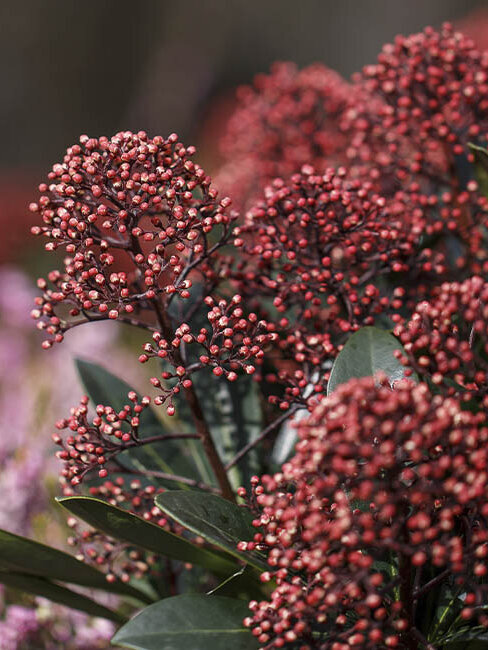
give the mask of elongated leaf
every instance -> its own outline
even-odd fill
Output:
[[[308,410],[304,408],[296,413],[293,420],[286,420],[283,425],[277,437],[273,448],[271,457],[272,461],[278,465],[277,471],[279,471],[279,467],[291,456],[294,451],[296,443],[298,438],[297,433],[297,424],[304,419],[306,419],[310,414]]]
[[[248,511],[218,496],[196,492],[174,491],[169,491],[157,496],[155,502],[162,511],[189,530],[197,534],[232,555],[261,570],[267,570],[268,566],[264,559],[254,553],[242,552],[237,549],[238,542],[252,540],[256,530],[252,525],[252,516]]]
[[[128,585],[118,580],[109,583],[104,574],[92,567],[63,552],[31,540],[0,529],[0,570],[14,572],[30,574],[52,580],[57,580],[132,597],[142,602],[150,602],[145,595]]]
[[[191,459],[186,441],[182,440],[178,441],[167,440],[162,442],[131,449],[118,455],[118,460],[125,468],[140,470],[154,470],[177,475],[201,479],[200,474]],[[90,398],[95,405],[100,404],[112,406],[116,411],[120,411],[128,402],[128,393],[133,389],[124,381],[97,364],[79,359],[75,363],[82,382]],[[140,419],[139,434],[142,439],[150,436],[167,433],[162,423],[151,408],[146,408],[141,414]],[[170,486],[169,482],[155,478],[154,483]]]
[[[258,384],[250,377],[243,375],[238,381],[226,384],[228,388],[232,407],[232,414],[235,424],[235,433],[233,454],[257,438],[264,426],[262,406],[260,401]],[[247,484],[252,476],[260,473],[261,467],[257,449],[253,449],[237,463],[242,479],[240,485]]]
[[[192,594],[194,595],[182,595],[165,599],[146,608],[122,627],[112,639],[112,643],[137,650],[257,650],[259,643],[243,625],[242,621],[250,613],[246,602],[224,597]]]
[[[193,385],[200,402],[220,457],[225,464],[231,460],[239,450],[258,435],[262,428],[262,416],[259,400],[257,384],[251,378],[245,375],[235,382],[228,382],[216,377],[212,372],[203,371],[193,375]],[[236,488],[248,482],[250,476],[259,472],[258,458],[255,450],[251,450],[242,460],[229,471],[229,479],[233,487]],[[186,421],[191,421],[191,417],[185,404],[180,402],[177,409],[183,416]],[[214,478],[210,469],[210,477],[206,476],[213,484]]]
[[[386,374],[391,384],[405,377],[405,369],[393,354],[395,350],[403,350],[402,346],[394,336],[385,330],[374,327],[364,327],[351,336],[337,357],[333,365],[327,389],[328,394],[332,393],[338,385],[342,384],[353,378],[373,376],[380,371]]]
[[[479,627],[475,627],[471,629],[465,629],[463,631],[453,635],[452,638],[444,642],[442,646],[443,650],[485,650],[488,646],[488,633],[486,632],[486,628]]]
[[[443,637],[455,621],[459,614],[463,606],[463,601],[460,597],[462,591],[461,587],[453,585],[451,580],[439,587],[439,591],[435,601],[436,608],[430,617],[432,620],[428,634],[428,640],[434,642]]]
[[[58,502],[73,514],[89,524],[94,528],[110,536],[172,559],[199,565],[219,574],[227,576],[235,571],[235,564],[231,558],[226,558],[212,551],[194,545],[187,540],[171,533],[126,511],[94,498],[78,496],[59,498]]]
[[[104,618],[120,624],[126,620],[123,616],[97,603],[86,596],[77,593],[67,588],[40,577],[18,573],[13,573],[0,571],[0,584],[25,592],[46,598],[52,601],[86,613],[92,616]]]

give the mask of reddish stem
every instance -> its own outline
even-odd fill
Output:
[[[216,448],[203,412],[200,402],[193,386],[184,389],[184,394],[192,415],[196,431],[200,438],[205,452],[221,490],[223,498],[235,503],[235,496],[227,475],[226,470],[221,460]],[[173,337],[173,330],[167,312],[154,300],[154,306],[157,317],[165,338],[170,341]],[[174,349],[174,356],[178,365],[186,366],[178,349]]]

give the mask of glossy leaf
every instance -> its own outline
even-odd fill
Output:
[[[189,457],[188,444],[183,440],[176,441],[166,440],[166,441],[134,448],[120,454],[117,459],[124,467],[140,471],[152,470],[194,478],[201,479],[200,474]],[[133,390],[126,382],[112,374],[100,365],[77,358],[75,363],[82,382],[90,398],[95,405],[101,404],[112,406],[116,411],[120,411],[128,402],[128,393]],[[139,434],[142,439],[150,436],[167,433],[162,423],[151,408],[145,408],[140,417]],[[154,478],[154,483],[172,487],[176,487],[174,483]]]
[[[465,629],[454,635],[448,640],[443,642],[442,647],[443,650],[485,650],[488,646],[488,633],[485,628],[479,627],[475,627],[471,629]]]
[[[230,461],[241,448],[258,436],[262,428],[262,415],[256,382],[246,375],[241,376],[237,382],[226,382],[215,376],[212,372],[202,371],[192,375],[193,386],[201,404],[207,422],[219,454],[224,464]],[[252,449],[244,458],[229,471],[229,480],[234,488],[247,483],[253,474],[259,473],[258,454]],[[193,458],[200,466],[200,472],[208,484],[214,484],[215,480],[207,459],[203,458]],[[191,415],[186,404],[181,400],[176,410],[185,422],[191,422]],[[199,443],[195,451],[204,452]]]
[[[311,415],[308,410],[304,408],[295,413],[293,420],[289,419],[285,421],[276,439],[271,455],[271,459],[277,466],[276,471],[280,471],[281,465],[288,460],[293,453],[298,439],[297,432],[297,424]]]
[[[381,371],[386,374],[391,384],[405,377],[405,368],[394,356],[394,350],[403,350],[402,346],[394,336],[387,331],[374,327],[364,327],[353,334],[349,339],[337,357],[333,365],[327,389],[327,394],[331,394],[340,384],[346,383],[349,379],[372,376]]]
[[[220,575],[229,575],[235,571],[235,564],[231,558],[226,558],[209,550],[194,545],[185,539],[167,531],[128,512],[95,498],[77,496],[59,498],[58,502],[70,512],[95,528],[112,537],[175,560],[200,565]]]
[[[162,511],[186,528],[232,555],[261,570],[267,570],[268,566],[264,559],[256,553],[242,552],[237,549],[238,541],[251,541],[256,531],[252,524],[252,517],[249,511],[215,495],[196,492],[174,491],[168,491],[157,496],[155,502]]]
[[[102,590],[132,597],[142,602],[150,602],[144,594],[118,580],[109,583],[104,574],[92,567],[61,551],[0,529],[0,570],[29,574],[40,577]]]
[[[453,581],[448,581],[440,586],[436,595],[435,593],[435,608],[430,616],[431,620],[428,636],[429,641],[435,642],[440,638],[444,637],[447,632],[456,620],[463,606],[463,601],[460,597],[462,593],[461,587],[453,585]]]
[[[247,602],[224,597],[193,594],[167,598],[146,608],[120,629],[112,640],[113,644],[136,650],[256,650],[260,646],[248,629],[244,628],[242,621],[249,613]]]
[[[126,620],[123,616],[97,603],[86,596],[77,593],[65,587],[52,582],[44,578],[25,574],[0,571],[0,583],[8,587],[48,599],[52,601],[86,613],[92,616],[104,618],[120,624]]]

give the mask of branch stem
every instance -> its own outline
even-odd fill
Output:
[[[120,473],[124,473],[132,475],[153,476],[151,477],[160,478],[164,480],[172,481],[200,489],[209,492],[220,494],[219,490],[199,481],[183,476],[163,472],[156,470],[135,470],[126,468],[117,463],[120,469]]]
[[[208,459],[220,488],[223,497],[232,502],[235,502],[235,496],[227,475],[226,470],[216,448],[203,412],[200,402],[193,386],[184,389],[184,393],[193,418],[196,431],[202,443],[206,455]],[[168,314],[157,301],[153,301],[155,312],[159,323],[166,339],[171,341],[173,337],[173,329]],[[175,349],[174,354],[176,361],[181,365],[186,367],[184,362],[178,349]]]
[[[246,445],[229,461],[225,467],[227,471],[236,464],[250,451],[256,446],[268,435],[298,410],[298,406],[294,406],[277,418],[271,423],[253,440]]]

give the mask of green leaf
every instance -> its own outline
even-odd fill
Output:
[[[468,146],[473,154],[474,158],[475,176],[482,194],[486,197],[488,197],[488,151],[486,148],[470,143],[469,142]]]
[[[461,588],[453,584],[448,581],[442,585],[436,598],[435,603],[435,610],[431,616],[431,622],[427,640],[434,642],[443,637],[456,620],[463,606],[463,602],[460,596],[462,592]]]
[[[190,458],[189,447],[187,441],[181,440],[177,442],[169,440],[163,442],[132,448],[120,454],[117,459],[124,467],[140,471],[153,470],[197,479],[201,478],[200,474]],[[128,393],[133,390],[127,383],[97,364],[76,358],[75,363],[82,382],[90,398],[94,404],[110,405],[118,413],[128,402]],[[139,434],[141,438],[167,433],[162,423],[151,408],[145,408],[140,417]],[[153,482],[162,485],[174,487],[174,483],[155,478]]]
[[[252,526],[252,516],[249,511],[215,495],[197,492],[169,491],[157,496],[155,500],[158,507],[173,519],[189,530],[202,537],[219,548],[262,571],[269,569],[266,561],[256,553],[238,551],[237,546],[239,541],[251,541],[257,530]]]
[[[257,437],[262,429],[262,413],[260,405],[257,384],[249,377],[244,375],[235,382],[228,382],[216,377],[212,372],[203,371],[193,374],[192,381],[220,457],[224,465],[232,459],[241,448]],[[258,457],[256,450],[252,450],[242,460],[229,471],[229,480],[234,488],[247,483],[253,474],[259,473]],[[186,420],[190,420],[190,415],[185,413],[187,407],[183,404],[179,404],[177,410],[182,408]],[[210,481],[215,482],[212,475]]]
[[[444,635],[435,639],[436,646],[445,650],[477,650],[480,646],[478,644],[488,641],[488,632],[485,626],[477,625],[467,622],[458,617],[454,623]]]
[[[146,608],[120,629],[112,640],[113,644],[136,650],[223,650],[257,650],[259,643],[243,625],[242,621],[249,613],[248,604],[242,601],[225,597],[192,594],[194,595],[182,595],[165,599]]]
[[[89,597],[74,592],[67,588],[40,577],[25,574],[0,571],[0,583],[11,588],[46,598],[52,601],[86,613],[92,616],[104,618],[120,624],[127,620],[123,616],[97,603]]]
[[[485,650],[488,646],[488,633],[485,627],[478,626],[470,629],[466,628],[445,640],[441,646],[443,650]]]
[[[200,565],[220,575],[228,575],[235,572],[235,564],[231,558],[226,558],[210,550],[199,547],[185,539],[167,531],[124,510],[108,504],[101,500],[90,497],[75,496],[59,498],[56,500],[74,515],[89,524],[94,528],[112,537],[175,560]]]
[[[393,354],[395,350],[403,351],[402,346],[394,336],[387,331],[374,327],[364,327],[353,334],[349,339],[337,357],[333,365],[327,389],[327,394],[331,394],[340,384],[346,383],[349,379],[373,376],[380,371],[386,374],[391,384],[405,377],[405,368]],[[417,381],[416,375],[411,378]]]
[[[92,567],[63,552],[31,540],[0,529],[0,570],[18,573],[25,573],[53,580],[75,584],[131,597],[143,602],[151,602],[145,595],[132,587],[118,580],[109,583],[104,574]]]

